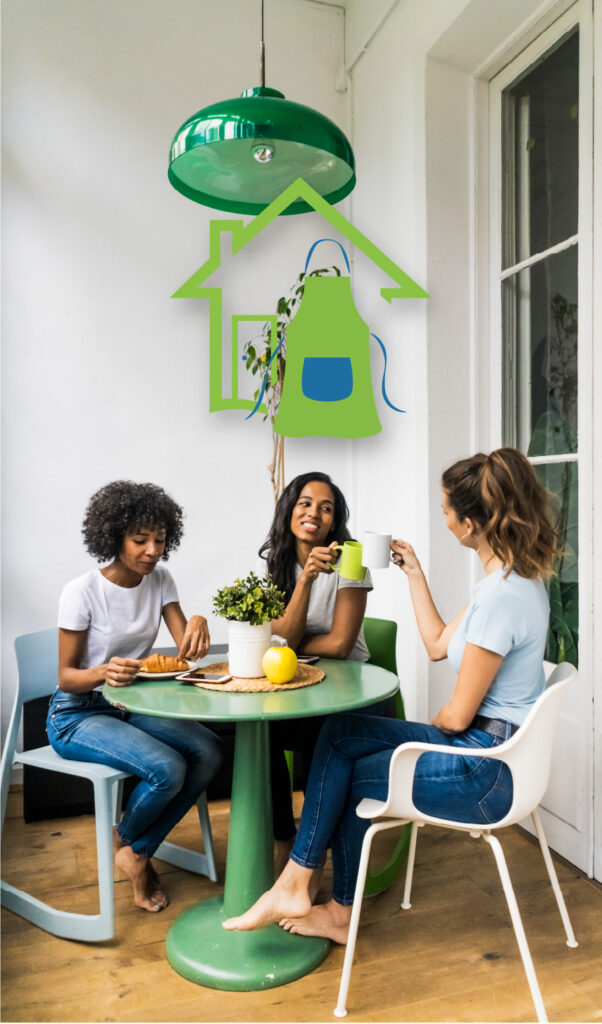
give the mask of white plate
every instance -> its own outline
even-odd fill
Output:
[[[170,672],[150,673],[152,672],[138,672],[135,678],[157,681],[155,680],[163,680],[176,678],[179,675],[183,674],[182,670],[178,670]],[[188,665],[188,671],[195,669],[198,667],[196,662],[191,661],[187,659],[181,659],[186,661]]]

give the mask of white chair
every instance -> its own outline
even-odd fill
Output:
[[[418,810],[413,803],[412,794],[415,765],[423,752],[442,752],[456,756],[467,754],[466,748],[415,742],[403,744],[394,751],[390,767],[388,796],[385,802],[365,797],[357,807],[357,815],[372,821],[363,843],[348,938],[335,1016],[346,1016],[346,1003],[371,845],[375,835],[382,830],[412,823],[410,846],[402,908],[409,910],[417,831],[425,823],[469,832],[472,837],[484,839],[490,846],[495,857],[527,978],[539,1021],[548,1021],[502,848],[493,831],[514,824],[531,814],[570,948],[577,945],[542,827],[537,807],[547,788],[550,771],[555,721],[567,688],[577,677],[577,670],[567,662],[554,668],[548,680],[548,687],[535,703],[522,726],[511,738],[494,748],[479,751],[478,755],[504,761],[512,769],[513,797],[511,808],[504,818],[490,825],[464,823],[433,817]]]
[[[56,686],[58,667],[58,633],[55,628],[18,637],[15,641],[18,669],[18,685],[1,763],[1,824],[3,829],[12,765],[20,764],[85,778],[93,783],[96,826],[99,900],[99,914],[84,914],[61,911],[2,881],[1,886],[1,904],[47,931],[59,937],[93,942],[112,938],[114,932],[113,867],[112,827],[119,820],[123,783],[129,773],[98,764],[64,759],[50,746],[20,752],[15,750],[24,702],[51,694]],[[206,875],[213,881],[217,880],[207,799],[203,792],[197,806],[205,853],[196,852],[167,842],[161,844],[154,855],[158,858],[190,871]]]

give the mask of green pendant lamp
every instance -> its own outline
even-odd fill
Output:
[[[261,85],[244,91],[241,96],[205,107],[187,120],[177,132],[171,145],[168,175],[170,183],[186,197],[198,203],[224,211],[256,215],[297,178],[301,177],[332,205],[351,193],[355,185],[354,157],[349,140],[331,120],[309,107],[286,100],[280,91],[265,86],[265,56],[262,1],[262,30],[260,76]],[[282,212],[289,214],[309,212],[312,208],[299,199]]]

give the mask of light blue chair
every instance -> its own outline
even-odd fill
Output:
[[[99,900],[99,914],[84,914],[61,911],[1,880],[1,904],[57,937],[93,942],[113,938],[114,932],[113,868],[112,826],[120,819],[123,781],[129,777],[129,773],[98,764],[63,759],[50,745],[31,750],[15,751],[24,703],[52,693],[56,685],[58,669],[58,630],[51,629],[21,636],[14,640],[18,666],[18,685],[1,763],[1,825],[3,829],[12,767],[20,764],[88,779],[93,785],[96,828]],[[203,792],[197,805],[205,852],[196,852],[168,842],[162,843],[155,854],[157,858],[189,871],[208,876],[213,881],[217,880],[207,799]]]

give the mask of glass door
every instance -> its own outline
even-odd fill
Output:
[[[502,91],[502,263],[501,267],[502,339],[502,443],[518,447],[531,458],[544,485],[555,495],[559,527],[565,557],[559,558],[550,585],[551,618],[546,657],[548,661],[578,663],[578,352],[579,34],[577,26]]]
[[[548,585],[551,611],[546,660],[556,663],[567,660],[579,667],[579,681],[563,707],[556,733],[554,761],[543,817],[550,845],[588,873],[593,869],[593,732],[592,728],[593,666],[593,569],[592,304],[592,56],[591,5],[579,2],[529,45],[489,83],[491,336],[489,340],[491,448],[501,444],[516,446],[526,454],[555,501],[558,527],[564,552]]]

